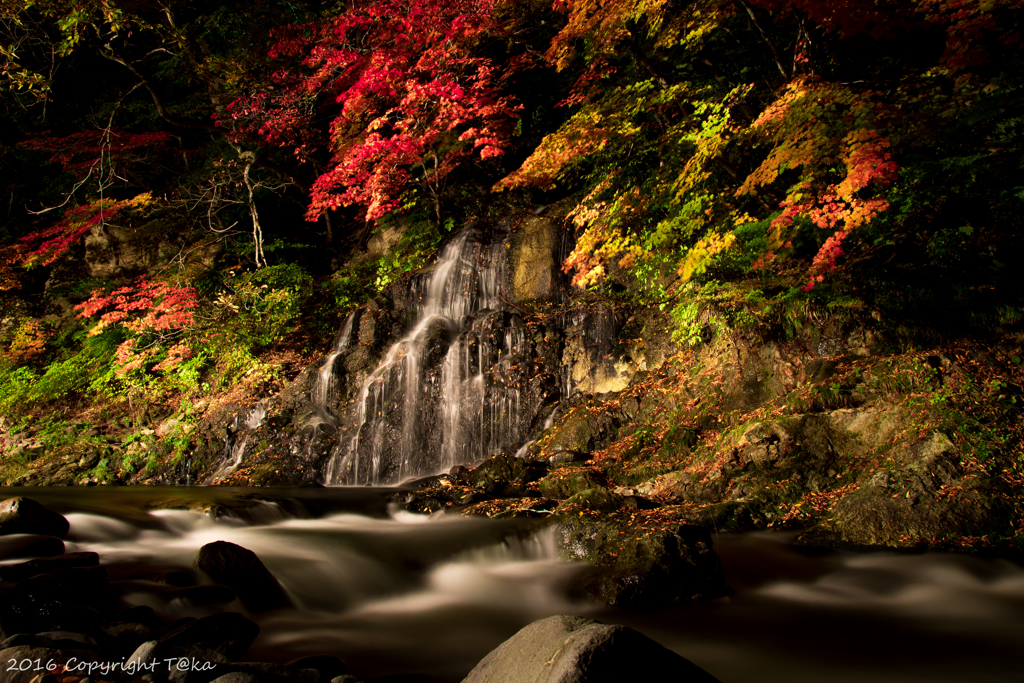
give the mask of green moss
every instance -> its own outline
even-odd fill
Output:
[[[539,481],[540,492],[546,497],[564,500],[579,492],[603,486],[606,480],[596,467],[567,465],[555,469]]]

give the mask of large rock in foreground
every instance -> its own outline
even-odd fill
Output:
[[[260,612],[293,606],[281,585],[252,551],[232,543],[221,541],[217,541],[202,546],[194,563],[196,567],[207,574],[214,582],[228,586],[233,589],[245,607],[254,612]]]
[[[17,497],[0,502],[0,535],[17,534],[28,534],[63,537],[68,533],[69,523],[65,517],[46,508],[34,500],[22,497]]]
[[[539,620],[525,627],[486,656],[470,673],[463,683],[621,683],[625,681],[671,681],[675,683],[717,683],[717,679],[697,666],[635,630],[623,626],[607,625],[588,619],[561,615]]]

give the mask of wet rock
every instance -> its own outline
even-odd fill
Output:
[[[610,511],[620,509],[625,503],[625,498],[604,488],[592,488],[578,492],[567,499],[562,506],[577,506],[585,509],[597,511]]]
[[[572,616],[554,616],[531,623],[490,653],[472,670],[462,683],[619,683],[625,681],[671,681],[681,683],[716,683],[717,679],[695,665],[633,629]]]
[[[521,487],[538,480],[546,473],[547,469],[544,464],[536,461],[529,461],[506,454],[500,454],[485,461],[470,473],[470,479],[474,485],[484,487],[495,484],[502,486],[511,485]]]
[[[236,672],[249,674],[255,677],[262,683],[319,683],[321,676],[319,671],[314,668],[300,668],[286,665],[263,662],[247,662],[243,663],[233,663],[228,666]]]
[[[9,536],[0,536],[0,559],[13,559],[27,557],[41,557],[62,555],[66,547],[61,539],[51,536],[31,534],[14,534]]]
[[[313,669],[319,672],[319,677],[320,683],[327,683],[335,678],[345,674],[347,670],[347,666],[346,662],[337,656],[325,654],[313,655],[297,658],[287,663],[287,666],[294,669]]]
[[[704,528],[691,525],[664,525],[660,522],[647,528],[630,518],[608,518],[604,519],[570,518],[560,526],[560,547],[562,555],[568,559],[589,562],[594,568],[590,574],[581,578],[577,587],[582,595],[612,606],[640,608],[655,608],[675,601],[720,595],[723,590],[723,580],[717,553],[713,550],[711,536]]]
[[[134,649],[143,643],[151,640],[154,636],[153,630],[144,624],[135,622],[119,622],[102,627],[102,631],[106,636],[118,649],[125,650]]]
[[[547,445],[546,452],[556,452],[563,451],[573,455],[579,452],[587,451],[594,433],[588,417],[584,411],[580,411],[566,418],[557,428]]]
[[[97,554],[93,552],[76,552],[55,557],[38,559],[18,564],[0,567],[0,581],[19,581],[46,572],[62,568],[83,567],[94,567],[99,566],[99,559]]]
[[[248,609],[258,612],[287,607],[292,605],[283,588],[253,552],[238,545],[223,541],[217,541],[203,546],[197,555],[194,565],[209,576],[213,581],[230,587]]]
[[[602,487],[605,483],[602,476],[596,468],[583,466],[571,466],[567,465],[553,470],[539,482],[540,491],[543,496],[560,500],[566,499],[581,491]]]
[[[212,680],[211,683],[261,683],[258,678],[250,673],[240,672],[231,672],[217,677]]]
[[[17,497],[0,502],[0,535],[17,534],[31,534],[62,537],[66,536],[69,529],[68,521],[62,516],[46,508],[32,499],[21,497]]]
[[[126,660],[126,665],[132,666],[135,670],[139,670],[142,666],[151,664],[156,661],[159,644],[158,640],[152,640],[140,644]]]
[[[532,216],[524,221],[519,231],[513,237],[509,259],[511,267],[512,283],[511,289],[514,300],[521,304],[528,304],[549,298],[557,281],[557,275],[555,259],[560,230],[555,221],[549,218]]]
[[[97,649],[97,642],[92,638],[85,634],[72,631],[58,630],[46,631],[37,633],[36,637],[50,641],[50,646],[63,649],[68,648],[77,648],[93,650]]]
[[[249,648],[259,632],[259,626],[240,614],[232,612],[224,612],[184,623],[161,637],[159,643],[161,651],[172,651],[177,648],[194,645],[217,652],[230,659],[241,658]]]
[[[11,592],[0,598],[0,623],[5,631],[9,631],[9,625],[15,623],[20,624],[23,630],[35,632],[47,629],[55,616],[71,607],[91,607],[104,611],[112,601],[108,586],[106,570],[102,567],[74,567],[54,570],[19,581]]]

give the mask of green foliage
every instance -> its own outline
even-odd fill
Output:
[[[374,284],[379,263],[378,259],[356,257],[351,260],[341,269],[320,285],[328,296],[335,309],[341,312],[347,312],[364,303],[376,292]]]
[[[231,386],[246,378],[252,379],[258,382],[273,379],[279,375],[279,368],[262,361],[247,348],[240,345],[233,345],[226,348],[221,348],[214,369],[215,380],[218,386],[223,387]]]
[[[222,322],[232,342],[246,347],[267,347],[283,340],[296,325],[303,306],[313,290],[313,279],[305,270],[296,264],[289,263],[272,266],[241,275],[229,286],[230,293],[221,296],[217,302],[223,314]]]
[[[397,245],[387,254],[381,257],[377,266],[374,287],[380,293],[407,273],[424,266],[429,258],[434,254],[444,236],[432,222],[423,221],[414,223],[404,231]],[[446,229],[452,226],[446,225]]]
[[[18,413],[30,404],[34,395],[34,389],[39,378],[36,372],[29,367],[7,368],[0,366],[0,413],[9,415]]]
[[[684,287],[683,299],[670,313],[676,327],[672,333],[672,340],[692,347],[708,340],[710,336],[724,329],[728,321],[713,308],[719,297],[720,287],[714,283],[709,283],[699,289],[691,284]]]

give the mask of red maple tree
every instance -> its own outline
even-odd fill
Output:
[[[363,207],[366,220],[375,220],[400,206],[402,192],[418,183],[430,190],[440,222],[439,194],[446,176],[461,163],[472,158],[483,160],[502,155],[509,145],[520,106],[501,92],[501,73],[477,48],[495,27],[491,18],[495,0],[375,0],[351,3],[347,10],[332,18],[286,29],[269,56],[282,62],[282,68],[273,74],[274,89],[235,101],[227,108],[238,134],[290,149],[304,161],[326,152],[331,159],[313,185],[306,219],[317,220],[324,212],[353,204]]]

